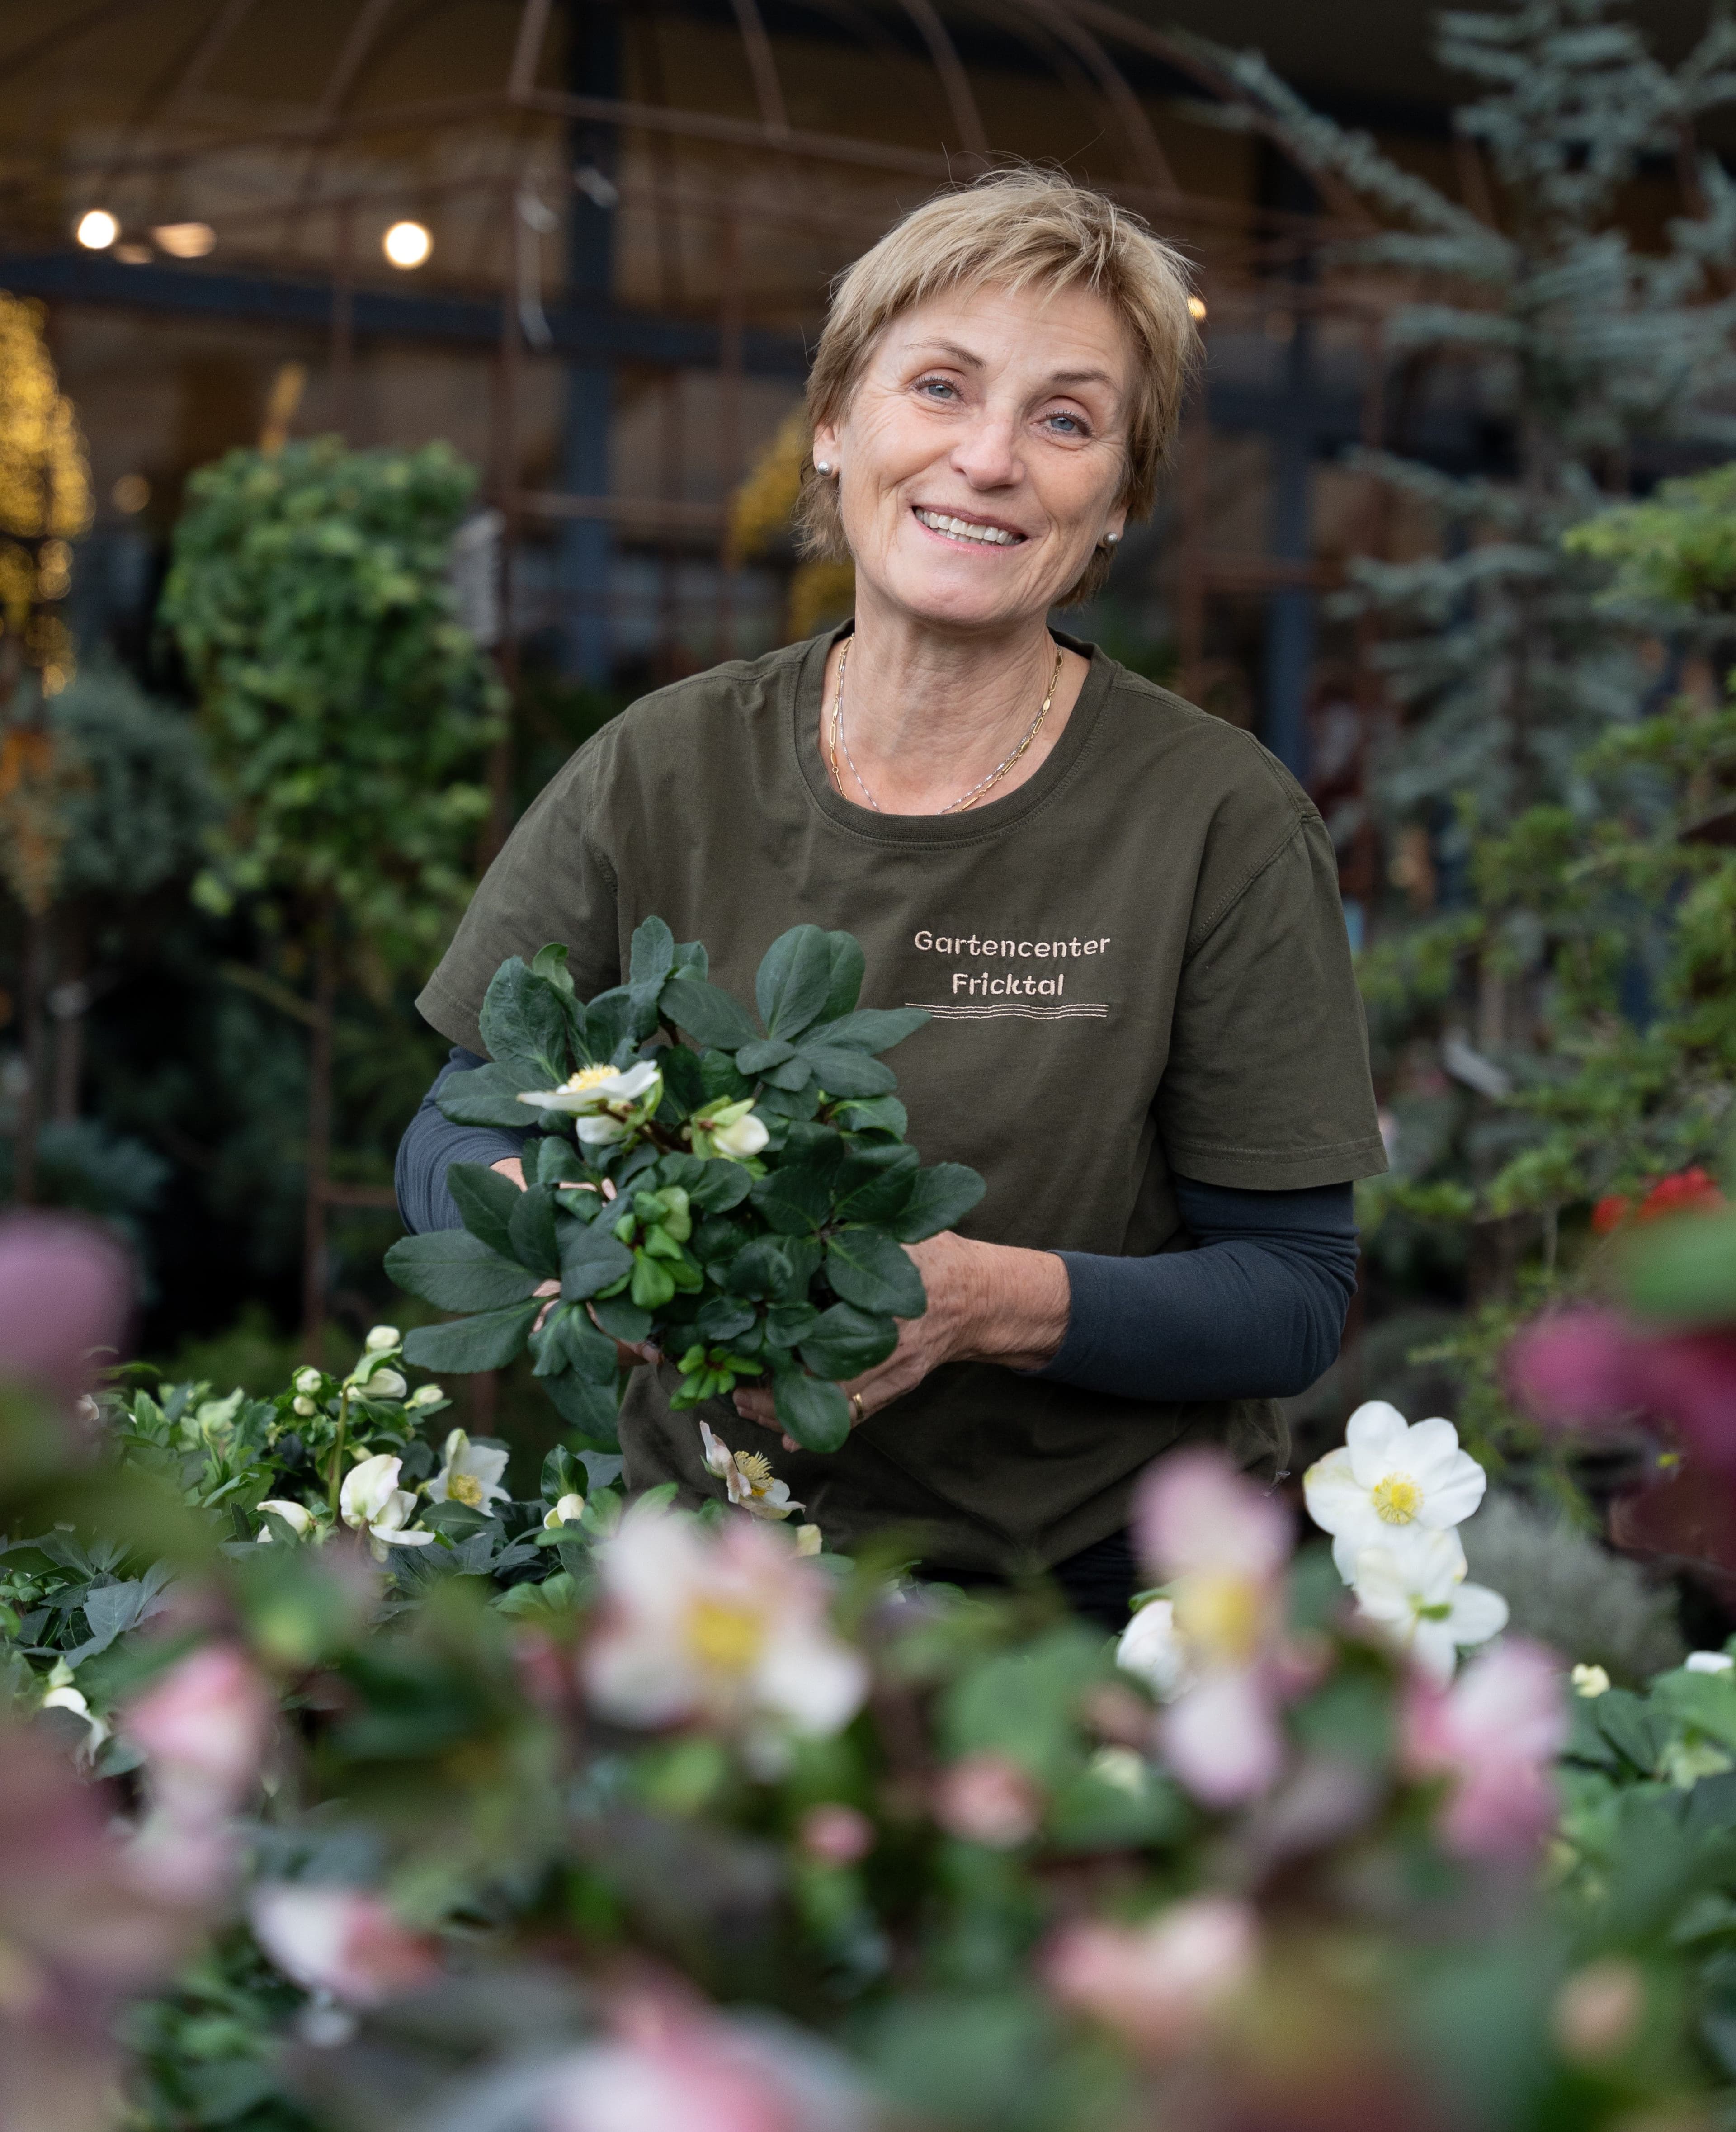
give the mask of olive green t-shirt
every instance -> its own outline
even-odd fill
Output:
[[[757,964],[772,939],[798,922],[854,933],[866,953],[864,1006],[926,1006],[933,1020],[890,1055],[922,1160],[970,1164],[988,1186],[962,1232],[1000,1244],[1123,1256],[1184,1246],[1170,1176],[1262,1190],[1316,1186],[1373,1174],[1385,1166],[1331,843],[1314,806],[1275,759],[1249,736],[1130,673],[1091,646],[1083,690],[1053,751],[1025,785],[957,815],[888,816],[840,799],[827,780],[817,737],[830,637],[696,675],[641,699],[584,745],[538,798],[494,862],[418,1005],[441,1034],[479,1052],[478,1010],[501,961],[563,941],[581,997],[619,982],[634,928],[652,914],[708,948],[712,980],[750,1001]],[[717,1492],[700,1461],[700,1414],[732,1446],[764,1450],[835,1546],[894,1525],[935,1564],[1007,1571],[1059,1560],[1122,1525],[1133,1477],[1182,1434],[1225,1436],[1250,1419],[1225,1403],[1117,1398],[985,1364],[952,1364],[870,1418],[836,1457],[788,1453],[727,1405],[673,1414],[656,1372],[636,1371],[621,1415],[630,1486],[676,1478],[691,1496]]]

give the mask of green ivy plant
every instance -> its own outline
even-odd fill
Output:
[[[485,1165],[454,1164],[448,1179],[465,1227],[403,1239],[387,1254],[386,1270],[409,1292],[463,1318],[410,1334],[407,1359],[441,1372],[496,1369],[530,1344],[539,1376],[564,1419],[594,1443],[612,1443],[623,1380],[616,1342],[654,1344],[680,1368],[678,1408],[727,1394],[739,1381],[769,1377],[782,1427],[807,1448],[833,1452],[846,1438],[851,1414],[838,1382],[873,1367],[894,1352],[898,1323],[927,1308],[920,1274],[903,1246],[953,1227],[982,1197],[983,1180],[963,1164],[919,1165],[891,1068],[879,1057],[928,1019],[922,1011],[859,1009],[865,958],[853,937],[802,924],[773,942],[756,974],[757,1016],[707,979],[706,951],[652,917],[633,934],[628,982],[581,1002],[559,945],[504,963],[490,985],[480,1024],[491,1064],[448,1080],[439,1100],[447,1116],[465,1125],[542,1126],[523,1155],[524,1190]]]

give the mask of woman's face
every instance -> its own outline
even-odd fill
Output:
[[[990,628],[1044,613],[1076,581],[1106,533],[1120,534],[1133,350],[1120,320],[1101,297],[1077,288],[1051,295],[990,288],[941,296],[896,317],[883,332],[841,423],[816,430],[814,456],[838,468],[842,525],[856,564],[859,588],[918,620],[967,630]]]

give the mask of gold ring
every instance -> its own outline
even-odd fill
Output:
[[[855,1410],[856,1419],[858,1424],[866,1420],[866,1411],[861,1395],[859,1392],[852,1392],[848,1396],[850,1404]]]

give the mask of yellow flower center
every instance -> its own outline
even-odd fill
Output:
[[[1415,1520],[1422,1506],[1422,1491],[1409,1476],[1395,1472],[1384,1477],[1371,1491],[1374,1507],[1381,1521],[1394,1526],[1407,1525]]]
[[[478,1509],[483,1505],[483,1491],[482,1481],[472,1475],[456,1473],[448,1476],[448,1499]]]
[[[614,1078],[616,1069],[607,1065],[593,1065],[575,1072],[563,1086],[566,1092],[583,1092]]]
[[[764,1492],[771,1486],[774,1477],[768,1458],[765,1454],[748,1452],[735,1453],[735,1462],[738,1475],[755,1496]]]
[[[688,1640],[695,1656],[703,1664],[722,1673],[739,1673],[747,1671],[757,1660],[764,1640],[764,1623],[759,1611],[738,1603],[704,1597],[695,1599],[689,1609],[686,1625]]]
[[[1262,1587],[1254,1580],[1231,1574],[1201,1571],[1182,1578],[1175,1587],[1173,1622],[1178,1637],[1207,1664],[1235,1665],[1249,1659],[1259,1647],[1264,1608]]]

